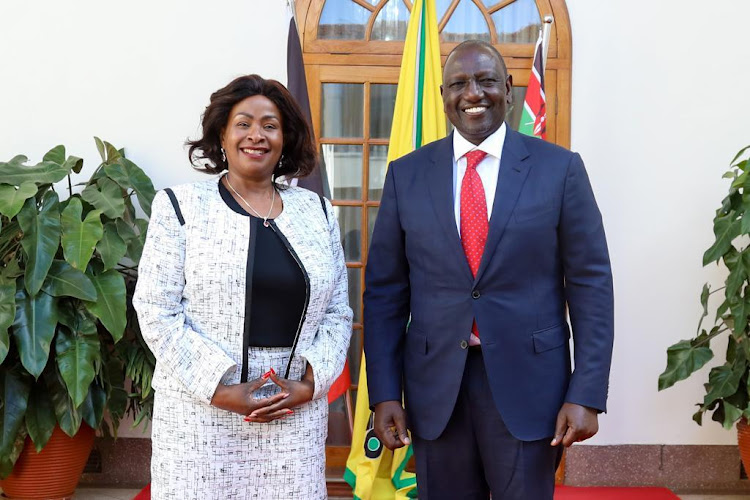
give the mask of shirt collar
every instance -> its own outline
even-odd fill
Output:
[[[457,161],[468,152],[475,149],[483,151],[489,155],[499,159],[503,148],[507,128],[504,121],[498,129],[477,146],[470,142],[461,135],[458,130],[454,130],[453,139],[454,160]]]

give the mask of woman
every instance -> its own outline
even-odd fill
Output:
[[[277,177],[294,178],[309,174],[315,165],[315,150],[308,125],[289,92],[280,83],[253,75],[241,77],[214,93],[202,119],[202,138],[188,143],[190,161],[203,172],[223,174],[217,179],[179,186],[156,194],[134,299],[142,333],[157,360],[153,383],[156,393],[152,427],[152,499],[326,499],[325,452],[328,407],[325,395],[343,368],[350,339],[352,312],[348,305],[347,278],[337,221],[329,202],[304,189],[276,184]]]

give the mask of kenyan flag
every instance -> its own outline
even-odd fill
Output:
[[[544,82],[543,45],[543,39],[541,31],[536,45],[533,63],[525,98],[523,111],[520,122],[518,131],[524,134],[541,138],[546,140],[546,102]]]

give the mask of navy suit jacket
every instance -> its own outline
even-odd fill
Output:
[[[552,437],[558,411],[565,401],[605,411],[613,338],[613,295],[610,265],[602,220],[580,155],[538,139],[525,136],[507,128],[487,242],[476,278],[472,277],[454,219],[452,136],[429,144],[390,164],[368,255],[364,301],[365,350],[370,404],[404,398],[411,430],[424,439],[436,439],[443,431],[454,407],[463,374],[472,322],[476,319],[493,400],[511,434],[524,441]],[[572,374],[569,341],[572,326],[575,368]],[[566,305],[571,325],[567,323]]]

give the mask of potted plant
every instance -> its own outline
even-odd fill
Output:
[[[720,262],[729,271],[723,286],[712,290],[708,284],[704,285],[700,299],[703,309],[695,337],[673,344],[667,351],[667,367],[659,377],[658,390],[663,390],[688,377],[702,367],[715,356],[710,342],[724,335],[727,340],[724,362],[710,370],[708,381],[705,385],[706,392],[693,418],[700,426],[705,412],[710,411],[712,420],[719,422],[728,430],[737,422],[740,440],[747,433],[747,422],[750,418],[750,267],[750,170],[750,159],[744,156],[750,149],[749,145],[738,152],[724,176],[731,180],[729,190],[714,218],[715,241],[703,255],[703,266]],[[709,310],[714,314],[714,323],[710,328],[702,326],[704,319],[709,316]],[[750,471],[750,454],[742,459],[746,469]],[[719,292],[724,292],[719,296],[711,297]],[[750,442],[746,447],[750,450]]]
[[[73,477],[63,481],[63,491],[51,491],[51,483],[63,473],[48,473],[31,480],[35,495],[55,498],[72,495],[93,444],[94,429],[109,433],[108,421],[112,423],[114,434],[128,407],[137,413],[137,423],[150,415],[151,394],[150,385],[155,360],[139,335],[134,313],[128,311],[128,301],[145,238],[147,221],[137,216],[133,200],[135,196],[141,209],[148,217],[155,190],[146,174],[110,143],[95,139],[102,161],[89,180],[74,187],[72,177],[82,171],[83,159],[67,155],[63,146],[52,148],[37,165],[26,165],[27,157],[20,155],[0,164],[0,404],[0,484],[7,496],[24,496],[14,488],[24,485],[22,469],[46,454],[53,444],[83,441],[83,448],[74,467],[69,460],[53,460],[69,470]],[[55,184],[66,180],[67,199],[61,201]],[[126,389],[126,375],[133,383]]]

